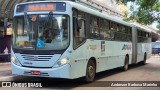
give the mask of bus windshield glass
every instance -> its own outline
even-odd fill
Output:
[[[66,15],[55,15],[51,14],[47,15],[29,15],[25,14],[24,16],[18,16],[14,17],[14,23],[13,44],[13,48],[25,49],[34,50],[34,49],[39,50],[61,50],[66,49],[69,44],[69,17]]]

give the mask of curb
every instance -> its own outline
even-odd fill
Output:
[[[7,65],[12,63],[10,62],[3,62],[5,63],[0,63],[0,65],[6,65],[7,63]]]

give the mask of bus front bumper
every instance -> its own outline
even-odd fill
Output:
[[[59,78],[63,78],[72,79],[70,76],[70,69],[72,67],[68,64],[55,68],[32,68],[19,66],[15,64],[12,62],[11,61],[12,75],[15,75],[20,76],[18,75],[23,76],[31,76],[40,77],[44,77]]]

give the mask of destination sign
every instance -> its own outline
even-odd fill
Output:
[[[36,12],[41,11],[58,11],[62,12],[66,11],[66,3],[60,2],[56,2],[52,3],[44,2],[46,3],[42,2],[44,3],[35,3],[25,4],[17,5],[16,12],[16,13],[29,12],[35,12],[38,11]]]

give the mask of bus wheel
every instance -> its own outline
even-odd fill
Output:
[[[144,59],[142,62],[142,65],[145,65],[146,63],[147,56],[145,52]]]
[[[89,60],[89,61],[87,65],[86,72],[86,78],[85,78],[87,82],[89,82],[93,81],[95,77],[96,69],[95,64],[93,60]]]
[[[125,58],[124,67],[123,65],[123,70],[126,71],[128,70],[129,60],[127,55]]]

